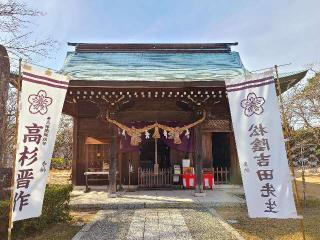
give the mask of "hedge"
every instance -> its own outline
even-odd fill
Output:
[[[62,169],[66,167],[66,162],[64,158],[52,158],[51,161],[51,168],[58,169]]]
[[[34,218],[18,221],[14,223],[13,236],[15,239],[23,236],[27,236],[32,234],[32,233],[41,231],[45,229],[52,223],[65,222],[71,220],[69,205],[70,195],[71,190],[72,192],[72,185],[48,185],[46,188],[43,207],[41,216],[37,218]],[[0,204],[0,222],[5,224],[0,224],[0,236],[6,236],[7,234],[8,221],[9,203],[8,201],[2,201]]]

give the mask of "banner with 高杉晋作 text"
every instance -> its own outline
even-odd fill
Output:
[[[40,216],[42,211],[42,207],[45,189],[57,132],[60,118],[69,82],[67,77],[48,70],[25,64],[22,64],[22,79],[20,103],[16,159],[15,166],[12,214],[12,221],[15,221]]]

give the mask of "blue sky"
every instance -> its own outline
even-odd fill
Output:
[[[118,0],[30,0],[25,3],[46,12],[46,16],[33,19],[32,29],[38,39],[50,36],[61,44],[56,50],[50,54],[51,59],[41,59],[41,64],[56,69],[61,67],[68,49],[67,42],[96,42],[143,43],[156,42],[160,43],[205,42],[239,42],[239,46],[232,48],[239,51],[243,62],[247,69],[253,70],[271,66],[276,64],[293,63],[282,71],[288,71],[302,69],[309,63],[320,63],[320,0],[285,0],[281,1],[271,0],[267,1],[251,0]]]

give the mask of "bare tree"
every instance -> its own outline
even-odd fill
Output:
[[[52,40],[49,38],[37,41],[38,40],[33,40],[33,31],[28,31],[28,27],[33,23],[29,20],[33,17],[42,16],[45,14],[38,10],[30,8],[24,3],[22,3],[16,0],[8,0],[8,1],[0,3],[0,44],[6,47],[9,53],[19,58],[22,58],[26,60],[31,60],[32,56],[37,55],[47,57],[48,50],[52,48],[57,42]]]
[[[17,89],[11,85],[9,85],[8,94],[8,100],[6,106],[6,112],[5,119],[6,121],[3,130],[6,133],[3,139],[3,165],[9,167],[11,167],[15,154],[14,149],[15,142],[16,124],[16,114],[17,108],[16,104],[17,94]]]
[[[297,161],[299,158],[301,149],[304,148],[304,156],[312,157],[318,160],[316,161],[310,161],[313,163],[317,162],[319,165],[320,155],[320,71],[314,71],[314,76],[305,82],[300,83],[293,87],[284,97],[284,105],[288,123],[292,130],[291,133],[291,149],[294,156],[298,156],[293,160]]]
[[[306,84],[301,83],[296,85],[285,98],[285,107],[287,118],[288,116],[289,125],[293,127],[297,130],[302,130],[309,133],[312,137],[315,144],[320,145],[320,133],[319,129],[320,125],[320,73],[316,72],[314,76],[308,80]]]
[[[0,146],[0,168],[3,163],[3,159],[6,158],[6,164],[13,154],[15,127],[16,96],[16,90],[9,83],[10,68],[9,65],[9,59],[6,51],[9,53],[10,60],[19,58],[29,61],[35,57],[48,57],[48,52],[53,49],[57,42],[50,39],[50,38],[38,40],[35,40],[33,32],[29,30],[33,23],[30,21],[35,17],[39,17],[45,15],[43,12],[31,8],[26,4],[17,0],[5,0],[0,2],[0,83],[0,129],[1,135]],[[11,65],[11,71],[17,71],[12,68],[12,66],[17,67],[17,62],[10,61]]]
[[[57,134],[54,151],[53,153],[53,157],[59,158],[63,158],[65,161],[65,165],[69,167],[71,166],[72,152],[72,146],[73,138],[72,140],[73,134],[72,136],[73,128],[73,121],[72,117],[63,114],[60,120],[59,128]]]

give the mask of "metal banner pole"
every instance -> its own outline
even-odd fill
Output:
[[[286,146],[288,158],[290,165],[291,172],[294,179],[294,187],[296,204],[298,212],[302,215],[302,211],[299,193],[298,192],[297,183],[295,174],[293,162],[291,149],[290,146],[290,129],[288,125],[287,118],[284,108],[283,99],[281,93],[281,88],[279,78],[278,69],[278,65],[275,65],[276,77],[276,86],[278,91],[280,103],[282,119],[284,129],[284,133],[285,137],[288,141],[286,141]],[[300,220],[300,224],[301,230],[303,236],[303,240],[306,240],[305,236],[304,221],[303,216]]]
[[[21,81],[22,83],[21,72],[21,64],[22,60],[20,57],[19,62],[19,75],[17,85],[17,93],[16,108],[17,106],[16,115],[16,123],[15,142],[15,158],[13,163],[12,174],[11,183],[11,187],[10,192],[11,190],[10,199],[9,215],[8,222],[8,240],[12,240],[12,229],[13,227],[12,214],[14,203],[14,195],[13,197],[14,191],[15,171],[17,157],[18,141],[18,131],[19,125],[20,101]]]

